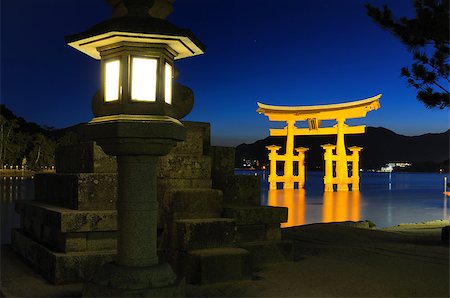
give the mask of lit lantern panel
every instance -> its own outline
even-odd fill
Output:
[[[106,102],[115,101],[119,99],[119,90],[120,68],[120,61],[118,60],[113,60],[115,61],[110,61],[105,63],[105,90],[104,99]]]
[[[157,60],[149,58],[138,58],[134,57],[132,60],[132,73],[131,96],[133,100],[140,101],[156,101],[157,72]]]
[[[170,64],[166,63],[165,64],[165,102],[169,104],[173,103],[172,102],[172,67]]]

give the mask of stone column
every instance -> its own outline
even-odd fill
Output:
[[[333,189],[333,155],[332,151],[336,148],[336,146],[331,144],[320,145],[325,150],[324,155],[325,166],[324,185],[324,191],[326,192],[331,191],[332,193]]]
[[[352,191],[355,190],[359,190],[359,153],[362,149],[362,147],[352,146],[354,147],[349,147],[349,149],[352,153],[352,175],[351,179],[352,185]]]
[[[345,119],[343,118],[337,118],[337,133],[336,156],[336,176],[338,181],[337,184],[337,191],[348,191],[348,174],[347,157],[345,145],[344,135]]]
[[[274,188],[276,191],[277,187],[276,184],[277,180],[276,167],[276,163],[278,159],[278,156],[277,151],[282,147],[274,145],[266,146],[266,147],[269,151],[269,159],[270,163],[269,170],[269,175],[268,179],[269,185],[269,189],[273,190]]]
[[[125,266],[131,266],[142,267],[154,265],[158,263],[156,239],[157,210],[156,189],[156,168],[157,156],[118,156],[118,200],[117,204],[118,216],[118,225],[120,228],[118,232],[118,247],[117,264]]]

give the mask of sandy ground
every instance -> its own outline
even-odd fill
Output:
[[[294,262],[274,264],[263,267],[248,281],[207,286],[187,286],[187,296],[220,297],[449,297],[449,244],[440,240],[441,226],[448,225],[448,221],[437,221],[427,223],[403,225],[382,230],[357,228],[339,224],[317,224],[283,229],[283,238],[294,241]],[[61,286],[50,285],[31,270],[7,248],[2,248],[1,269],[2,290],[7,297],[28,296],[49,296],[53,297],[64,296],[80,296],[82,285],[76,284]]]

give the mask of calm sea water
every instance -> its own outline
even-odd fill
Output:
[[[0,178],[1,214],[1,243],[6,244],[10,243],[11,237],[11,229],[16,228],[20,226],[20,218],[14,209],[16,200],[32,200],[34,197],[34,183],[32,179],[11,178],[7,177],[8,178]]]
[[[321,222],[343,221],[350,220],[371,220],[379,227],[387,227],[402,223],[426,221],[440,219],[449,219],[449,201],[443,194],[444,174],[424,173],[361,173],[360,191],[348,192],[323,193],[323,179],[322,172],[307,172],[305,189],[268,191],[267,171],[239,171],[235,174],[244,175],[258,175],[262,180],[261,193],[261,204],[271,206],[283,206],[289,209],[288,222],[281,226],[286,227]],[[32,179],[6,178],[0,180],[1,202],[1,238],[2,244],[10,243],[11,229],[19,227],[20,223],[20,218],[14,210],[14,202],[19,199],[26,200],[32,200],[34,196],[34,183]]]
[[[247,171],[237,170],[235,174],[246,175],[257,175],[261,177],[262,184],[261,191],[261,205],[289,207],[288,222],[281,226],[286,227],[314,223],[353,220],[370,220],[380,227],[387,227],[404,223],[419,222],[440,219],[449,219],[449,201],[443,194],[444,178],[449,174],[426,173],[387,173],[361,172],[360,190],[352,192],[323,192],[323,172],[307,172],[306,177],[305,189],[295,190],[268,190],[267,171]]]

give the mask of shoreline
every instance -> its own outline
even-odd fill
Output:
[[[10,170],[0,169],[0,178],[20,178],[27,179],[32,178],[36,175],[34,174],[47,173],[54,173],[57,171],[50,169],[36,170]]]
[[[361,169],[360,172],[365,173],[391,174],[393,173],[396,174],[436,174],[449,175],[450,173],[450,172],[446,171],[415,171],[413,170],[409,171],[403,170],[405,171],[394,171],[396,170],[389,172],[390,171],[385,171],[369,169]],[[268,172],[270,171],[266,168],[267,169],[257,168],[248,168],[244,167],[240,168],[235,166],[234,171],[245,171],[249,172],[254,171],[264,171]],[[312,170],[307,170],[307,172],[319,172],[323,173],[325,169],[310,169]]]
[[[433,228],[437,228],[445,226],[450,225],[450,220],[442,219],[436,219],[438,220],[433,220],[420,222],[410,223],[401,223],[395,226],[388,227],[384,228],[379,228],[382,230],[401,230],[418,229]]]

